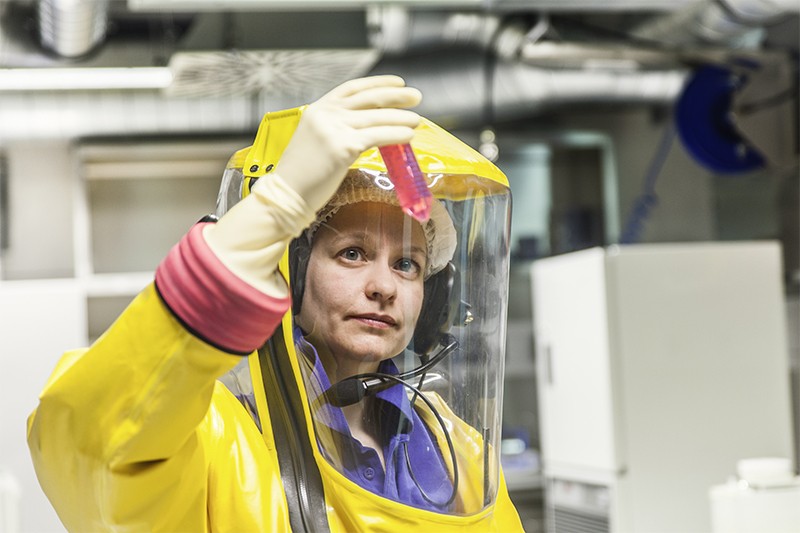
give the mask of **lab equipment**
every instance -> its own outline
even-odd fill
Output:
[[[794,533],[800,528],[800,478],[793,473],[791,460],[787,458],[771,457],[742,459],[737,464],[737,476],[732,478],[727,483],[713,486],[709,492],[713,533]]]
[[[587,526],[579,531],[602,532],[708,532],[711,528],[707,489],[728,476],[731,465],[741,458],[762,455],[791,456],[793,448],[788,371],[788,355],[780,244],[772,241],[753,242],[648,244],[589,249],[535,261],[532,267],[533,318],[536,347],[541,442],[549,532],[575,531],[575,523]]]
[[[19,514],[20,516],[20,488],[19,484],[13,475],[0,467],[0,533],[17,533],[20,529]]]

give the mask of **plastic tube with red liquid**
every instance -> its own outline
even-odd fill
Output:
[[[389,178],[394,186],[396,195],[402,209],[410,216],[423,223],[429,221],[433,197],[422,174],[410,144],[398,144],[380,147],[379,150],[387,168]]]

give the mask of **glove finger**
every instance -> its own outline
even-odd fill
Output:
[[[342,105],[349,109],[397,108],[409,108],[418,105],[422,99],[422,95],[418,89],[409,87],[388,87],[382,86],[369,88],[350,95],[342,100]]]
[[[377,75],[349,80],[336,87],[327,93],[323,98],[331,97],[338,98],[344,98],[365,90],[376,87],[402,87],[406,85],[402,77],[394,75]]]
[[[346,121],[349,127],[357,129],[369,128],[379,126],[402,126],[412,128],[416,128],[420,122],[420,116],[416,113],[412,111],[401,109],[388,108],[384,109],[366,109],[353,111],[349,111],[346,115]]]
[[[359,135],[365,147],[383,146],[394,144],[404,144],[410,142],[414,135],[414,129],[409,127],[401,126],[376,126],[359,130]]]

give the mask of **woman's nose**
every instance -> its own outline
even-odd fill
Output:
[[[397,286],[394,274],[391,268],[387,265],[383,265],[376,263],[370,267],[367,281],[365,287],[365,291],[368,298],[386,301],[392,300],[396,296]]]

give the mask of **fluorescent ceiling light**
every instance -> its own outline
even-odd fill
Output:
[[[164,89],[172,83],[172,75],[168,67],[127,67],[123,68],[0,68],[0,91],[39,91],[84,90],[143,89]]]

